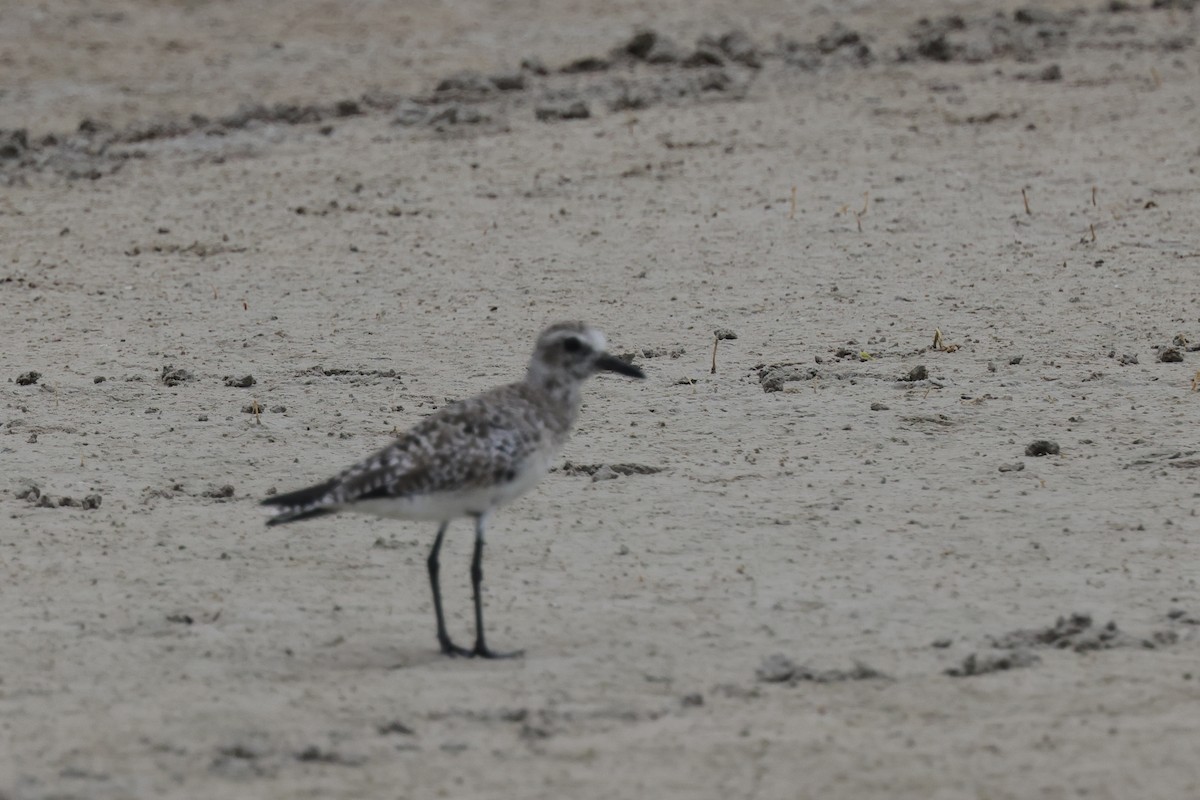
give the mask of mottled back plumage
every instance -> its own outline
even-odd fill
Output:
[[[345,509],[408,518],[444,518],[436,513],[422,513],[415,502],[399,502],[438,494],[462,496],[466,503],[459,515],[482,514],[511,499],[505,491],[481,492],[513,484],[531,469],[543,475],[551,458],[565,443],[578,412],[582,382],[595,371],[604,353],[605,339],[602,333],[579,322],[565,322],[548,327],[539,337],[524,380],[448,405],[421,421],[382,450],[350,466],[329,480],[297,491],[268,498],[264,503],[276,510],[267,524],[279,524]],[[397,501],[389,514],[381,502],[390,499]],[[563,345],[568,339],[579,343],[580,349],[567,349]]]

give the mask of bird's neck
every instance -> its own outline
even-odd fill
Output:
[[[535,365],[531,365],[526,374],[525,383],[542,397],[548,406],[563,416],[568,428],[573,423],[580,407],[582,382],[570,377],[540,369]]]

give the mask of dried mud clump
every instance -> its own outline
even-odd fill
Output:
[[[491,93],[496,87],[494,83],[480,73],[467,71],[444,78],[436,85],[435,92],[441,95],[449,95],[459,97],[480,97]]]
[[[814,367],[802,367],[796,364],[778,364],[774,365],[766,365],[759,370],[758,378],[764,392],[776,392],[784,390],[786,382],[810,380],[818,376],[819,370]]]
[[[551,103],[547,103],[537,106],[534,111],[536,119],[543,122],[548,122],[589,118],[591,114],[588,104],[581,100],[574,100]]]
[[[1164,363],[1178,363],[1184,360],[1183,354],[1178,347],[1166,347],[1159,351],[1158,360]]]
[[[56,500],[48,494],[44,494],[36,484],[30,481],[21,481],[14,492],[15,498],[27,500],[31,504],[39,508],[72,507],[78,507],[87,510],[94,510],[100,508],[102,501],[102,496],[98,494],[90,494],[79,500],[69,496],[61,496]]]
[[[571,476],[587,475],[593,477],[601,473],[612,473],[612,477],[634,475],[647,475],[662,472],[665,468],[632,463],[598,464],[574,464],[568,461],[564,463],[561,469],[564,474]]]
[[[983,63],[998,58],[1013,58],[1019,61],[1030,61],[1040,54],[1058,49],[1065,45],[1069,31],[1074,24],[1074,15],[1027,7],[1015,11],[1011,17],[999,14],[990,17],[967,19],[959,15],[948,15],[932,20],[922,17],[910,31],[911,44],[900,48],[896,59],[902,62],[924,60],[943,62]]]
[[[787,64],[809,70],[814,70],[826,65],[834,65],[839,64],[863,67],[875,62],[875,56],[865,39],[860,33],[836,21],[828,32],[819,36],[815,42],[807,43],[791,40],[783,44],[784,59]]]
[[[1039,662],[1040,658],[1035,654],[1022,649],[1003,653],[979,655],[974,653],[967,656],[959,666],[946,669],[945,674],[952,677],[971,677],[1031,666]]]
[[[699,42],[700,46],[715,46],[722,53],[731,60],[756,70],[762,66],[762,58],[757,46],[745,33],[739,30],[732,30],[714,39],[706,37]]]
[[[0,159],[4,160],[21,158],[29,149],[26,129],[0,129]]]
[[[1040,649],[1057,649],[1083,653],[1122,648],[1156,649],[1179,642],[1179,632],[1169,627],[1153,631],[1145,636],[1134,636],[1123,631],[1112,621],[1100,626],[1094,624],[1089,614],[1076,613],[1057,618],[1054,624],[1043,628],[1021,629],[991,639],[991,645],[997,652],[985,654],[971,654],[958,666],[945,670],[945,674],[955,677],[968,677],[1034,665],[1041,659],[1033,651]],[[1167,615],[1169,622],[1191,621],[1181,610],[1175,609]]]
[[[770,683],[787,683],[792,686],[804,681],[823,684],[875,679],[889,679],[887,674],[856,660],[853,667],[845,670],[839,669],[819,670],[796,664],[789,658],[781,654],[772,654],[764,659],[756,671],[756,676],[760,681]]]
[[[19,482],[18,486],[14,491],[14,496],[18,499],[26,499],[32,502],[36,502],[41,495],[40,487],[29,480]]]
[[[170,388],[186,382],[194,380],[194,375],[188,370],[181,368],[176,368],[172,365],[167,365],[162,368],[160,378],[162,383]]]
[[[490,117],[472,106],[454,103],[433,114],[429,119],[428,124],[437,128],[443,128],[447,126],[468,125],[475,125],[490,121]]]
[[[1035,440],[1025,447],[1025,456],[1036,457],[1040,457],[1050,455],[1060,455],[1060,447],[1056,442],[1049,440]]]
[[[1043,628],[1017,630],[994,639],[993,646],[1004,649],[1045,647],[1071,650],[1078,653],[1126,647],[1153,649],[1176,642],[1177,636],[1173,631],[1156,631],[1145,637],[1137,637],[1121,631],[1113,620],[1102,626],[1094,625],[1091,615],[1076,613],[1057,619],[1054,625]]]
[[[598,72],[608,70],[611,66],[611,62],[606,59],[597,57],[587,56],[575,60],[563,66],[559,71],[564,74],[572,74]]]
[[[653,30],[643,29],[635,33],[633,37],[620,48],[619,52],[636,60],[652,64],[668,64],[682,61],[684,57],[680,48],[673,40]]]

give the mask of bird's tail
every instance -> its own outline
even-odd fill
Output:
[[[336,480],[331,480],[288,493],[271,496],[262,501],[261,505],[269,507],[271,515],[265,524],[272,526],[334,513],[328,501],[330,491],[336,484]]]

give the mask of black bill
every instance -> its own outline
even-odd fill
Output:
[[[606,353],[599,356],[595,362],[597,369],[614,372],[628,376],[641,379],[645,378],[643,371],[636,366],[623,360]]]

